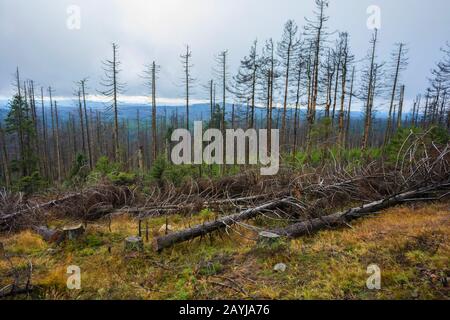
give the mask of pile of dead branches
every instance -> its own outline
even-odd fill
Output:
[[[98,219],[109,214],[115,209],[131,205],[136,201],[134,191],[126,187],[120,187],[109,184],[104,184],[93,187],[89,187],[77,193],[65,193],[51,196],[53,200],[44,202],[35,200],[26,200],[21,193],[14,193],[4,190],[0,190],[0,231],[14,231],[38,226],[45,225],[48,218],[61,217],[84,221]]]

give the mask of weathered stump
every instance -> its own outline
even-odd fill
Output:
[[[259,234],[256,246],[257,249],[265,251],[274,251],[283,249],[286,245],[286,243],[282,237],[280,235],[273,233],[265,231],[263,231],[259,233]]]
[[[85,230],[84,226],[81,224],[74,226],[64,227],[62,231],[62,236],[64,240],[76,240],[78,239],[84,234]]]
[[[143,240],[141,237],[137,237],[133,236],[125,239],[124,246],[125,253],[126,252],[142,252],[144,249],[144,245]]]
[[[259,233],[258,241],[258,245],[265,246],[271,246],[275,245],[279,243],[281,239],[281,236],[277,234],[265,231],[263,231]]]

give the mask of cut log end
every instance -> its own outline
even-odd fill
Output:
[[[144,250],[144,246],[143,239],[140,237],[133,237],[135,236],[126,238],[124,244],[124,248],[125,252],[129,253],[132,252],[141,252]]]
[[[63,235],[63,238],[69,240],[76,240],[78,239],[84,234],[85,230],[84,226],[81,224],[74,226],[64,227],[62,231]]]

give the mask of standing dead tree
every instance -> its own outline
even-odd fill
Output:
[[[151,163],[154,163],[156,160],[158,152],[157,119],[157,115],[156,92],[156,85],[157,75],[160,67],[159,67],[154,60],[151,65],[146,66],[146,70],[144,72],[144,77],[146,81],[146,86],[150,89],[151,111],[151,128],[152,146],[151,159],[152,159]]]
[[[233,78],[234,82],[233,81],[234,86],[231,90],[236,96],[239,101],[244,102],[250,100],[251,115],[249,116],[248,123],[245,125],[249,128],[254,128],[255,122],[255,103],[257,84],[257,77],[260,66],[257,51],[257,41],[255,40],[251,48],[248,56],[244,57],[241,61],[239,69],[237,75]]]
[[[369,58],[370,61],[369,68],[367,75],[365,91],[366,91],[365,108],[364,133],[362,141],[362,149],[365,150],[368,148],[370,131],[372,122],[372,105],[375,88],[376,76],[376,72],[377,66],[375,61],[376,57],[376,51],[378,40],[378,31],[376,28],[371,40],[371,46],[372,44],[371,52]]]
[[[192,51],[190,50],[189,45],[186,45],[186,52],[180,56],[183,68],[184,77],[183,78],[183,82],[185,89],[186,112],[186,129],[189,130],[189,125],[190,127],[189,120],[190,122],[189,111],[190,95],[194,80],[195,80],[192,76],[191,68],[192,69],[193,68],[193,64],[191,62],[192,55]]]
[[[91,139],[90,123],[87,111],[86,100],[86,85],[87,79],[85,78],[79,82],[79,84],[81,88],[81,94],[82,94],[85,124],[86,132],[87,143],[87,147],[89,162],[89,166],[92,171],[94,165],[93,162],[92,146]]]
[[[300,46],[300,41],[297,37],[298,28],[293,20],[288,20],[285,25],[283,31],[282,40],[278,43],[277,52],[280,61],[284,70],[284,92],[283,109],[281,131],[281,145],[283,149],[286,143],[286,126],[287,108],[289,97],[288,98],[289,91],[291,70],[295,63],[294,59],[297,58],[297,52]]]
[[[217,66],[215,72],[220,80],[222,87],[222,103],[220,125],[220,129],[223,136],[225,136],[226,128],[226,107],[227,91],[229,91],[228,80],[228,50],[224,50],[220,52],[216,58],[216,62]],[[226,143],[224,143],[223,158],[223,163],[224,163],[221,167],[221,172],[223,176],[226,171],[225,147]]]
[[[384,141],[384,147],[389,140],[391,134],[392,124],[393,110],[395,101],[395,97],[397,90],[399,81],[401,76],[401,72],[404,71],[407,65],[407,59],[406,55],[408,50],[405,48],[405,44],[401,43],[397,45],[398,49],[397,53],[393,53],[393,61],[392,66],[394,70],[392,77],[392,82],[393,80],[391,95],[390,100],[390,104],[385,134]]]
[[[352,57],[349,52],[350,51],[349,44],[348,33],[342,33],[340,34],[342,44],[341,49],[341,67],[342,71],[341,82],[341,95],[340,108],[338,120],[339,135],[338,139],[340,147],[345,147],[345,138],[344,123],[345,111],[344,109],[345,99],[347,92],[346,86],[347,84],[347,79],[348,67],[352,60]]]
[[[328,5],[328,0],[315,0],[316,11],[315,12],[316,17],[315,21],[307,20],[308,24],[305,28],[307,33],[309,33],[312,53],[311,58],[311,67],[310,74],[311,78],[310,97],[308,105],[308,123],[307,146],[307,150],[310,151],[312,139],[311,134],[312,128],[315,118],[319,93],[319,86],[320,62],[324,39],[326,35],[326,26],[325,24],[329,19],[325,12]]]
[[[120,67],[121,63],[118,58],[118,45],[113,42],[112,47],[113,55],[112,60],[107,60],[103,61],[104,78],[102,80],[101,84],[105,89],[99,92],[109,99],[109,104],[107,105],[106,112],[108,114],[113,113],[114,125],[114,158],[116,161],[120,161],[119,125],[118,104],[118,98],[119,94],[123,93],[124,88],[124,84],[120,82],[118,77],[121,70]]]

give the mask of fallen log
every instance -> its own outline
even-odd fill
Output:
[[[124,242],[124,251],[128,253],[133,252],[141,252],[144,250],[144,246],[143,239],[140,237],[136,237],[133,236],[126,238]]]
[[[159,252],[166,248],[178,243],[190,240],[233,225],[237,222],[251,219],[256,217],[264,210],[268,210],[273,209],[288,201],[291,198],[285,198],[266,203],[254,208],[251,208],[241,212],[228,216],[222,217],[215,221],[209,222],[186,229],[178,232],[155,238],[153,244],[154,249]]]
[[[351,209],[326,216],[305,221],[294,224],[282,229],[271,230],[272,233],[289,238],[296,238],[302,236],[311,234],[325,228],[335,227],[340,225],[344,225],[352,220],[376,213],[380,211],[405,202],[418,201],[424,201],[432,199],[436,200],[440,198],[420,198],[425,194],[431,192],[448,189],[450,185],[446,184],[447,185],[441,185],[426,187],[415,190],[392,196],[388,198],[370,203],[362,206],[362,207],[351,208]]]

